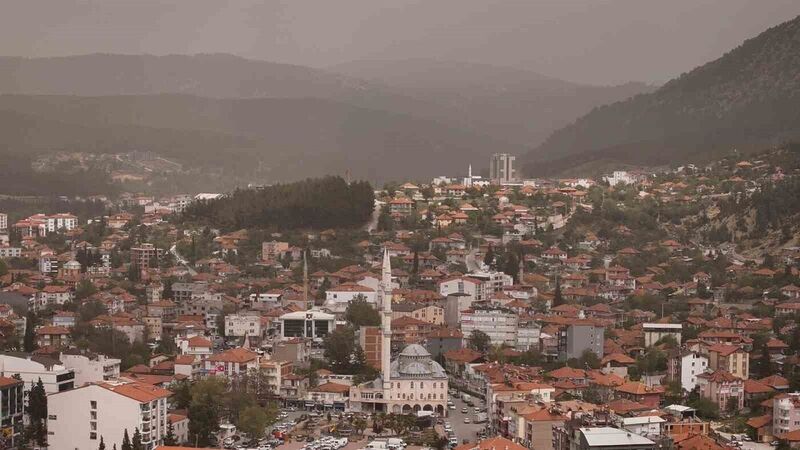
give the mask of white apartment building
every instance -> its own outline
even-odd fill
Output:
[[[691,392],[697,385],[697,376],[706,372],[709,367],[709,360],[707,356],[698,352],[687,352],[681,356],[681,365],[680,369],[681,377],[680,381],[682,389],[687,392]]]
[[[203,374],[231,377],[241,375],[246,373],[252,369],[256,371],[259,367],[260,359],[259,354],[244,348],[233,348],[220,353],[217,353],[203,360]]]
[[[0,245],[0,259],[21,257],[22,253],[22,247],[12,247],[8,246]]]
[[[343,313],[347,307],[356,297],[363,296],[367,302],[374,305],[376,300],[376,293],[375,289],[357,284],[351,283],[345,283],[330,289],[326,291],[326,300],[323,306],[335,313]]]
[[[615,186],[618,184],[632,184],[636,182],[637,178],[630,173],[626,171],[615,171],[609,176],[604,177],[611,187]]]
[[[777,436],[783,434],[798,430],[800,430],[800,393],[797,392],[778,395],[773,400],[773,435]]]
[[[472,272],[466,275],[469,277],[482,281],[484,286],[485,295],[490,296],[491,294],[503,291],[504,287],[511,286],[514,284],[513,277],[503,272],[497,271],[488,271]]]
[[[0,354],[0,376],[11,377],[18,374],[25,384],[25,391],[30,390],[31,385],[37,383],[40,378],[48,395],[72,389],[75,385],[75,372],[52,358],[41,356],[27,356],[22,354],[15,356],[8,354]]]
[[[167,431],[167,398],[172,394],[168,390],[151,385],[123,380],[115,380],[86,386],[48,396],[48,432],[49,450],[94,449],[98,447],[101,435],[107,448],[121,448],[125,429],[131,437],[137,427],[141,433],[143,445],[146,450],[151,450],[162,443]]]
[[[6,231],[8,228],[8,218],[7,214],[3,213],[0,213],[0,231]]]
[[[75,374],[74,384],[77,388],[88,383],[94,383],[103,381],[107,381],[119,378],[121,361],[120,359],[110,358],[104,355],[94,354],[81,354],[76,351],[68,351],[60,355],[60,360],[67,369],[73,370]]]
[[[471,302],[484,300],[486,296],[485,291],[485,285],[483,281],[475,278],[464,276],[444,280],[439,282],[438,287],[440,295],[445,296],[458,293],[459,294],[466,294],[471,297]]]
[[[243,312],[235,314],[230,314],[225,316],[225,337],[241,337],[245,336],[254,337],[260,337],[262,334],[261,321],[261,317],[259,313],[251,312]]]
[[[655,345],[661,338],[668,336],[672,336],[680,347],[682,334],[682,324],[658,323],[643,323],[643,329],[645,342],[645,346],[648,347]]]
[[[465,338],[469,337],[473,331],[478,330],[485,333],[490,337],[492,345],[501,345],[505,344],[515,348],[517,343],[518,325],[518,317],[516,313],[502,308],[478,308],[465,311],[461,313],[461,330]]]

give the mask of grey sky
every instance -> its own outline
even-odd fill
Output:
[[[523,68],[564,79],[597,84],[617,83],[631,80],[661,82],[718,56],[769,27],[800,15],[800,0],[350,0],[284,0],[262,1],[238,0],[2,0],[0,19],[0,55],[43,56],[95,53],[148,53],[152,54],[226,52],[247,57],[322,67],[357,59],[431,58],[480,62]]]

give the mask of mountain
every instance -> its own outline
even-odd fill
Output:
[[[464,168],[470,163],[479,165],[491,151],[522,152],[522,147],[514,146],[477,134],[408,115],[364,108],[328,100],[306,98],[216,99],[186,95],[162,94],[90,97],[41,95],[0,95],[0,152],[24,154],[54,151],[87,151],[103,153],[115,153],[133,150],[149,150],[178,159],[188,166],[219,167],[238,177],[260,175],[260,182],[284,181],[320,175],[350,172],[356,177],[372,180],[402,179],[409,176],[428,177]]]
[[[501,139],[530,146],[538,144],[553,131],[570,123],[576,118],[597,106],[625,99],[640,93],[651,92],[656,88],[640,83],[629,83],[617,86],[594,86],[577,84],[549,77],[530,71],[486,64],[422,59],[402,60],[360,60],[337,65],[327,69],[346,76],[384,85],[415,99],[432,101],[447,108],[448,117],[433,117],[461,127],[477,130]]]
[[[121,95],[186,94],[216,98],[319,98],[370,109],[410,115],[488,136],[495,140],[518,145],[530,146],[540,142],[550,133],[599,105],[623,99],[652,89],[636,83],[613,87],[582,86],[542,76],[532,72],[486,65],[424,60],[394,61],[364,61],[337,66],[327,70],[248,59],[226,54],[176,55],[167,56],[92,54],[78,56],[43,58],[0,57],[0,93],[96,96]]]
[[[733,149],[746,150],[773,145],[800,137],[800,57],[800,16],[792,20],[769,29],[719,58],[674,79],[652,93],[639,95],[627,100],[596,108],[570,125],[555,132],[543,143],[523,158],[528,174],[554,173],[577,166],[612,162],[642,165],[662,165],[690,159],[703,160]]]

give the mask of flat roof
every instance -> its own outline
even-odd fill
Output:
[[[606,446],[636,445],[654,445],[653,441],[637,434],[625,430],[609,427],[598,427],[594,428],[579,428],[588,445],[601,447]]]
[[[667,421],[659,416],[643,416],[641,417],[633,417],[623,418],[622,421],[624,425],[636,425],[654,423],[662,423]]]
[[[661,329],[682,329],[682,324],[662,323],[644,323],[642,328],[648,329],[646,328]]]

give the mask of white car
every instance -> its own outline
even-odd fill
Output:
[[[465,417],[463,422],[466,424],[472,423],[471,422],[471,421],[469,417]]]

